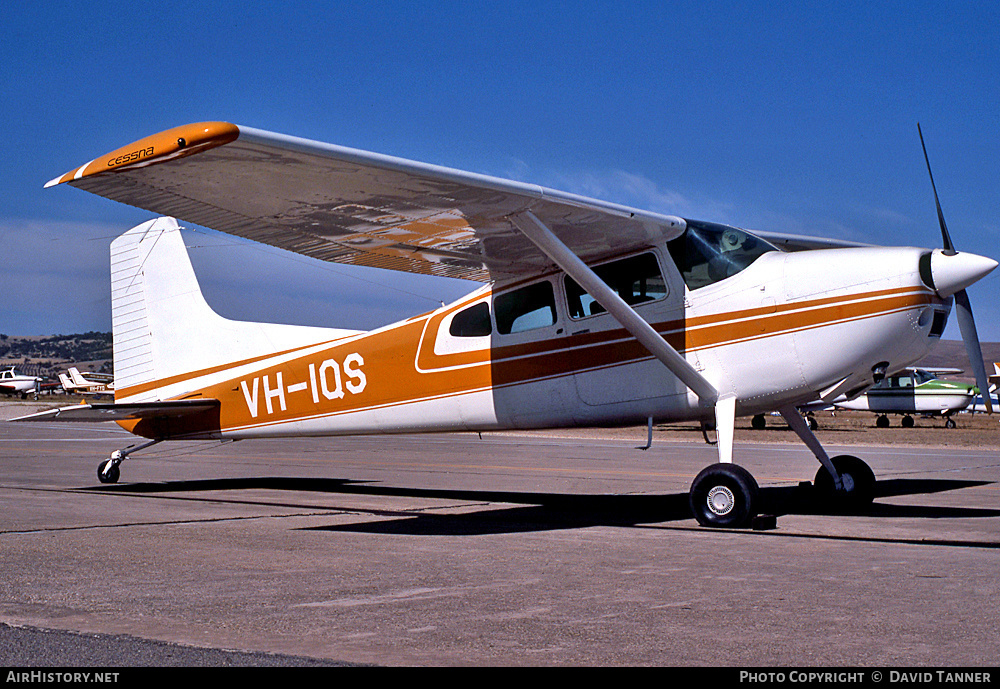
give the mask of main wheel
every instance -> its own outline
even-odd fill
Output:
[[[841,477],[843,488],[839,491],[835,489],[833,478],[825,467],[821,467],[815,477],[814,486],[822,501],[848,511],[854,511],[866,508],[874,500],[875,476],[870,467],[859,458],[847,455],[832,457],[831,460]]]
[[[903,417],[901,423],[902,427],[907,428],[912,428],[915,426],[915,422],[912,416],[908,415]]]
[[[117,483],[120,477],[120,467],[116,464],[112,464],[112,460],[108,459],[100,463],[98,467],[97,474],[98,478],[101,483]],[[107,467],[111,464],[110,468]],[[107,468],[107,472],[104,470]]]
[[[724,528],[740,528],[748,526],[757,513],[757,503],[758,485],[752,475],[740,466],[728,463],[717,463],[703,469],[693,481],[689,495],[690,506],[696,519],[702,526]]]
[[[766,420],[764,414],[759,414],[752,417],[751,422],[751,427],[755,430],[762,430],[766,428]]]
[[[876,420],[876,426],[879,428],[885,428],[889,427],[890,423],[888,417],[884,415],[879,415]]]

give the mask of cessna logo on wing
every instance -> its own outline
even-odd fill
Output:
[[[250,383],[246,380],[241,381],[241,388],[251,417],[256,419],[260,411],[260,402],[262,397],[268,415],[287,409],[287,396],[302,392],[309,392],[313,403],[318,404],[322,399],[335,400],[344,398],[346,393],[359,394],[366,388],[367,380],[361,368],[364,364],[363,358],[356,352],[345,357],[342,367],[335,359],[327,359],[319,364],[310,363],[308,369],[308,380],[285,386],[282,372],[254,377]]]
[[[152,156],[154,152],[154,147],[151,146],[144,149],[138,149],[127,154],[122,155],[108,161],[107,166],[110,167],[134,162],[143,158]]]

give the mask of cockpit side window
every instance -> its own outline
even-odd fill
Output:
[[[550,282],[544,281],[501,294],[494,298],[494,309],[497,329],[500,334],[511,334],[545,327],[555,324],[557,316],[553,288]]]
[[[735,275],[743,270],[765,253],[778,250],[773,245],[753,235],[733,227],[699,221],[687,221],[687,228],[683,235],[667,244],[668,250],[689,290],[695,290]]]
[[[634,305],[663,298],[667,293],[667,288],[655,255],[651,252],[593,267],[594,272],[629,305]],[[567,276],[564,281],[570,316],[575,319],[603,313],[604,309],[601,305],[571,278]]]

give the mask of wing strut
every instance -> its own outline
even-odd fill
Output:
[[[577,256],[546,226],[529,210],[511,217],[518,228],[544,253],[584,289],[631,334],[704,402],[715,405],[719,395],[714,386],[705,378],[651,326]]]

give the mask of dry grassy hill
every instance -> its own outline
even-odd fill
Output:
[[[20,373],[56,379],[58,373],[70,366],[76,366],[82,371],[113,373],[112,333],[88,332],[79,334],[30,337],[0,334],[0,368],[15,367]]]

